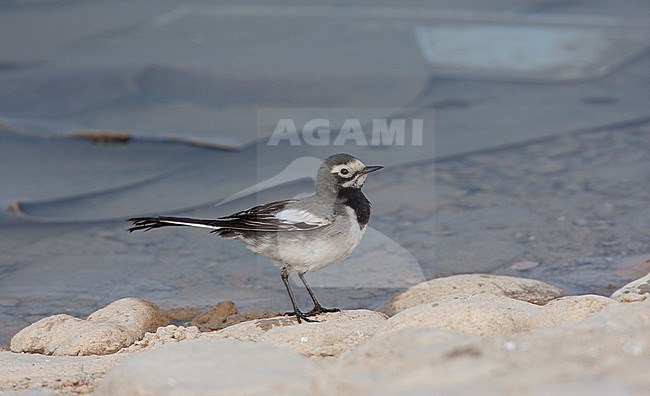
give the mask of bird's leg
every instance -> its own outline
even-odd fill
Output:
[[[313,319],[309,319],[307,315],[301,312],[297,306],[288,280],[289,275],[288,271],[286,267],[283,267],[281,274],[282,280],[289,295],[294,311],[285,313],[285,315],[292,316],[296,316],[298,323],[301,323],[301,319],[307,322],[318,322]]]
[[[315,295],[306,281],[303,273],[299,273],[298,275],[301,280],[305,286],[310,296],[314,303],[314,308],[310,311],[304,314],[306,316],[313,316],[322,313],[340,312],[339,308],[323,308],[316,298]]]

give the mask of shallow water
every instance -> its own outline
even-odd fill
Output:
[[[31,194],[35,201],[19,201],[20,212],[5,211],[1,221],[0,336],[5,341],[22,326],[55,312],[83,316],[116,299],[130,295],[151,300],[164,307],[212,305],[221,300],[234,300],[242,311],[288,309],[288,302],[277,269],[267,260],[251,253],[239,242],[218,238],[199,229],[167,229],[129,235],[125,218],[134,214],[169,213],[208,218],[224,215],[264,202],[312,191],[313,180],[300,174],[311,172],[307,158],[296,172],[280,172],[280,185],[252,183],[253,194],[246,195],[244,178],[258,178],[257,164],[233,174],[228,159],[247,155],[172,143],[132,142],[126,145],[98,145],[76,140],[47,140],[2,134],[2,147],[15,155],[10,161],[20,157],[20,150],[53,147],[24,161],[14,174],[3,172],[6,202]],[[616,130],[573,134],[532,144],[446,160],[389,166],[368,180],[364,191],[373,203],[373,215],[367,237],[350,259],[309,277],[324,305],[346,308],[378,308],[392,293],[429,278],[458,273],[484,272],[528,276],[560,284],[569,292],[593,292],[605,294],[650,270],[646,257],[650,215],[646,190],[650,148],[647,125]],[[302,292],[299,303],[308,306],[308,297]],[[230,195],[234,200],[214,206]],[[517,262],[530,261],[520,271]],[[49,176],[37,170],[50,170]]]

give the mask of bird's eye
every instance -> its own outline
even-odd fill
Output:
[[[346,175],[349,174],[349,170],[345,168],[344,168],[340,170],[340,174],[342,175]]]

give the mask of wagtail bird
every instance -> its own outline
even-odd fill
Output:
[[[346,258],[359,244],[364,234],[370,217],[371,205],[361,190],[368,174],[383,168],[382,166],[367,166],[350,154],[335,154],[325,159],[317,173],[315,194],[301,199],[290,199],[264,204],[225,217],[209,220],[175,217],[141,217],[129,219],[135,224],[128,231],[147,230],[170,226],[186,226],[206,228],[220,236],[240,240],[247,244],[249,249],[270,259],[281,269],[281,276],[294,310],[287,315],[296,315],[298,321],[314,322],[311,316],[328,312],[340,312],[339,308],[324,308],[318,301],[305,279],[305,274],[326,267]],[[314,303],[314,308],[304,314],[296,304],[288,279],[290,273],[297,273]]]

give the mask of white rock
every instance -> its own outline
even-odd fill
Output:
[[[482,337],[432,328],[406,328],[378,335],[367,343],[343,355],[330,371],[337,381],[329,385],[329,394],[373,395],[378,394],[480,394],[569,395],[584,394],[607,395],[611,394],[640,395],[647,394],[648,380],[647,369],[650,364],[650,302],[624,304],[601,301],[607,306],[584,320],[502,336]],[[589,312],[584,306],[597,306],[600,299],[586,296],[559,305],[579,306],[578,312]],[[561,308],[550,308],[559,313]]]
[[[486,336],[493,335],[508,334],[527,331],[533,329],[554,326],[559,324],[580,321],[610,305],[619,303],[605,297],[591,295],[566,297],[552,302],[545,306],[541,306],[501,296],[488,294],[480,294],[471,296],[465,295],[448,296],[432,303],[423,304],[403,311],[390,318],[381,332],[388,332],[411,327],[431,327]]]
[[[389,333],[379,335],[369,342],[343,355],[333,370],[333,376],[338,379],[332,386],[331,394],[377,395],[408,394],[474,394],[489,395],[494,394],[487,385],[479,392],[464,392],[464,383],[471,383],[483,380],[487,382],[495,374],[488,371],[494,366],[482,368],[468,363],[480,358],[485,353],[479,336],[430,328],[408,328]]]
[[[613,293],[611,296],[612,299],[622,302],[631,302],[642,301],[646,299],[650,293],[650,273],[645,276],[634,281],[629,283]]]
[[[618,305],[616,301],[606,297],[595,295],[581,295],[577,296],[568,296],[559,298],[550,302],[543,307],[534,318],[534,323],[530,326],[533,328],[544,328],[566,323],[570,323],[582,321],[593,314],[602,310],[612,305]]]
[[[607,394],[606,390],[619,390],[612,394],[647,394],[648,380],[647,369],[650,365],[650,302],[624,304],[614,303],[584,320],[509,336],[484,339],[485,353],[502,367],[504,375],[497,378],[498,385],[505,393],[520,394],[572,395],[579,394]],[[513,342],[518,346],[510,352],[502,346],[505,341]],[[602,390],[592,393],[598,383],[602,386]],[[553,388],[552,383],[560,383]]]
[[[400,312],[388,320],[386,325],[382,332],[390,332],[411,327],[429,327],[482,335],[506,334],[530,330],[532,321],[537,312],[541,307],[528,303],[501,296],[486,294],[473,295],[475,296],[464,295],[448,296],[434,302],[419,305]]]
[[[295,318],[283,317],[255,320],[234,325],[215,333],[204,334],[204,337],[217,338],[228,338],[240,340],[257,341],[265,344],[277,346],[310,357],[327,357],[338,356],[351,348],[368,340],[385,324],[386,316],[378,312],[366,310],[352,310],[335,313],[322,314],[315,317],[320,322],[298,324]]]
[[[108,373],[97,389],[96,395],[238,395],[271,394],[314,394],[314,385],[313,376],[321,371],[317,362],[287,351],[267,345],[220,339],[200,339],[165,345],[159,348],[132,355]]]
[[[43,389],[43,394],[52,395],[54,390],[67,394],[83,394],[91,392],[99,379],[118,362],[126,357],[126,355],[118,354],[103,356],[50,356],[35,354],[21,354],[9,352],[0,352],[0,394],[6,391],[24,391],[25,389],[34,390]]]
[[[143,337],[146,332],[155,332],[158,327],[166,325],[167,321],[157,306],[147,301],[134,298],[126,298],[114,302],[90,315],[86,321],[64,314],[51,316],[40,320],[22,330],[12,338],[10,347],[13,352],[20,352],[39,353],[49,355],[100,355],[113,353],[132,344]]]
[[[433,279],[414,286],[394,296],[380,310],[390,315],[421,304],[433,302],[446,296],[462,294],[472,295],[481,294],[490,294],[503,296],[536,304],[544,304],[562,294],[562,290],[555,286],[536,280],[506,276],[483,274],[470,274],[466,275],[458,275]]]
[[[155,348],[170,343],[175,343],[186,340],[199,339],[202,334],[196,326],[191,326],[187,327],[181,326],[170,325],[158,328],[155,333],[147,332],[142,339],[136,341],[131,345],[121,351],[127,353],[139,351],[145,349]]]

